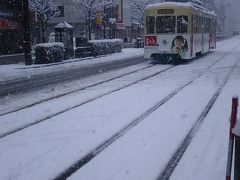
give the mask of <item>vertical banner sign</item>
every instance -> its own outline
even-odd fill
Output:
[[[123,9],[122,4],[122,0],[115,0],[115,4],[116,4],[118,8],[117,9],[118,18],[117,16],[118,22],[122,22],[123,21],[122,12],[122,7]]]
[[[103,15],[102,12],[97,12],[96,15],[96,24],[98,25],[102,25],[102,19]]]

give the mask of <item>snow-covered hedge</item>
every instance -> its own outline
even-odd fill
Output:
[[[36,58],[34,62],[36,64],[51,63],[58,62],[64,60],[64,44],[59,42],[55,42],[53,43],[41,43],[36,45],[35,50],[35,54]]]
[[[92,50],[90,49],[93,49],[89,46],[85,46],[87,47],[77,47],[75,50],[75,57],[78,58],[87,57],[92,56]]]
[[[91,47],[91,55],[94,56],[108,54],[112,53],[121,52],[121,51],[123,47],[123,41],[120,39],[107,39],[103,40],[90,40],[87,45]]]

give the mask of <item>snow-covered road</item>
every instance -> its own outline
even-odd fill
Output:
[[[64,96],[46,101],[48,98],[60,93],[62,84],[54,89],[45,89],[37,92],[29,93],[23,97],[9,97],[2,101],[0,108],[5,113],[29,104],[36,103],[32,107],[26,108],[0,116],[0,169],[0,179],[17,179],[21,180],[32,179],[52,179],[65,171],[72,165],[76,165],[73,175],[68,179],[99,180],[153,180],[159,178],[166,165],[192,127],[196,123],[211,99],[219,89],[220,94],[207,115],[194,133],[194,137],[172,175],[170,179],[179,180],[197,179],[216,180],[224,178],[227,154],[229,117],[232,96],[239,95],[240,83],[240,37],[233,38],[220,42],[218,48],[209,54],[189,63],[176,66],[170,65],[153,65],[146,63],[113,72],[102,74],[66,84],[64,91],[80,89]],[[81,160],[90,154],[93,156],[87,162],[82,164]],[[43,96],[46,91],[50,93]],[[45,101],[35,103],[44,99]]]

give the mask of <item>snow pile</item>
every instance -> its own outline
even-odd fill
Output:
[[[64,48],[64,44],[60,42],[54,42],[52,43],[40,43],[35,46],[35,48],[43,47],[46,48],[53,48],[57,46],[57,47],[61,47]]]

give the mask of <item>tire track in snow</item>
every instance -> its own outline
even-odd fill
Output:
[[[20,131],[35,125],[45,121],[56,116],[64,113],[71,110],[79,107],[86,104],[113,93],[121,90],[136,84],[140,82],[148,79],[158,75],[176,66],[174,65],[169,67],[168,67],[157,72],[153,74],[146,76],[145,77],[134,82],[128,84],[121,87],[107,92],[99,95],[95,97],[85,101],[79,104],[75,105],[72,106],[65,109],[52,114],[47,116],[48,117],[41,118],[36,121],[35,121],[28,123],[25,124],[19,127],[9,131],[5,133],[0,133],[0,139],[12,134],[16,133]],[[111,81],[118,78],[115,78],[114,79],[107,81],[99,83],[97,85],[101,84]],[[85,89],[96,86],[96,85],[93,85],[92,86],[85,88],[83,89]],[[138,71],[144,70],[142,69],[140,70],[135,70]],[[131,74],[132,73],[128,73],[127,75],[129,74]],[[122,76],[126,76],[126,75],[122,75]],[[151,67],[155,65],[150,66]],[[150,67],[145,68],[146,69]],[[119,78],[121,77],[117,77]],[[55,97],[54,99],[56,99]]]
[[[119,69],[127,66],[139,64],[139,59],[141,58],[142,62],[146,62],[147,60],[142,57],[135,58],[118,60],[113,62],[104,62],[97,64],[94,65],[81,67],[72,69],[73,68],[63,70],[50,72],[46,74],[39,74],[33,75],[29,78],[30,77],[27,77],[11,80],[0,82],[0,97],[2,97],[11,94],[16,94],[24,92],[28,92],[31,90],[37,90],[47,86],[48,85],[50,85],[63,82],[70,81],[98,74],[100,71],[103,72],[109,72],[113,70]]]
[[[157,180],[166,180],[170,179],[171,176],[184,154],[192,140],[195,135],[211,109],[228,81],[232,74],[235,68],[238,64],[240,62],[236,62],[231,68],[229,72],[223,82],[219,87],[210,100],[202,112],[193,126],[187,134],[181,143],[179,147],[172,156],[164,169],[158,177]]]
[[[159,108],[169,100],[179,93],[182,90],[186,87],[193,83],[195,80],[199,78],[209,70],[215,65],[220,62],[227,56],[231,53],[227,53],[211,65],[204,71],[200,73],[190,81],[179,87],[173,91],[163,99],[153,106],[140,116],[128,124],[117,132],[104,142],[99,145],[94,149],[87,154],[85,156],[78,160],[67,169],[54,178],[54,180],[65,180],[93,159],[105,149],[125,134],[135,126],[142,121],[156,110]],[[205,114],[206,113],[202,113],[203,118]],[[233,48],[233,49],[237,47],[238,45],[237,46]]]
[[[5,115],[20,111],[25,109],[33,107],[33,106],[38,105],[45,102],[52,100],[69,95],[75,93],[79,91],[86,90],[86,89],[91,88],[95,86],[100,85],[104,83],[109,82],[116,79],[132,74],[137,72],[151,67],[155,65],[149,65],[149,66],[138,69],[127,73],[122,74],[122,75],[111,78],[94,84],[79,88],[80,89],[74,89],[76,90],[69,91],[65,93],[54,96],[50,97],[52,98],[48,98],[32,103],[25,106],[23,106],[14,110],[8,111],[9,112],[0,113],[0,117]]]

